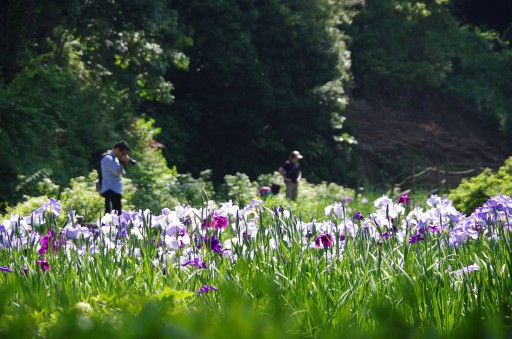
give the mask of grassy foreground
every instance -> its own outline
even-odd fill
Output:
[[[367,338],[402,337],[421,338],[484,337],[503,338],[512,336],[512,281],[510,276],[512,268],[509,216],[512,211],[511,198],[501,196],[492,198],[468,217],[456,211],[448,200],[433,196],[421,207],[412,207],[406,195],[394,202],[384,196],[375,201],[375,212],[368,215],[347,213],[348,200],[325,207],[325,215],[304,218],[270,202],[255,201],[243,209],[226,202],[219,206],[210,201],[200,208],[183,206],[153,214],[148,211],[125,211],[121,216],[107,215],[98,223],[79,225],[72,211],[65,222],[59,221],[64,214],[58,201],[50,200],[28,217],[14,216],[0,225],[0,338],[33,338],[89,337],[101,338],[182,337],[186,338],[209,337],[271,338],[292,337],[333,337]]]

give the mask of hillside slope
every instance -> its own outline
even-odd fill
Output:
[[[501,134],[494,128],[488,126],[475,116],[471,109],[440,95],[430,95],[429,97],[415,98],[401,108],[395,109],[381,105],[370,104],[368,100],[353,98],[348,106],[346,114],[354,136],[359,143],[354,149],[362,158],[361,172],[374,181],[397,176],[407,176],[413,172],[412,167],[440,166],[445,167],[455,163],[470,168],[490,166],[496,167],[510,155],[510,148]]]

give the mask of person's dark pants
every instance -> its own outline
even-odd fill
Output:
[[[106,190],[102,195],[105,199],[105,214],[109,213],[113,210],[117,210],[119,216],[120,215],[121,215],[122,210],[121,205],[121,201],[122,195],[115,192],[111,190]]]

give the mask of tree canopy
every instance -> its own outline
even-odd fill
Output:
[[[357,156],[352,149],[355,143],[343,113],[351,95],[362,96],[371,101],[413,100],[420,93],[433,89],[468,104],[490,125],[498,126],[505,135],[510,128],[512,53],[507,40],[509,29],[503,26],[496,32],[484,25],[474,26],[461,10],[463,0],[366,0],[172,0],[77,0],[19,1],[5,0],[0,5],[0,129],[0,202],[13,204],[36,190],[35,182],[47,177],[64,187],[76,176],[85,175],[97,167],[98,156],[120,139],[128,139],[137,155],[149,159],[133,173],[141,197],[157,189],[167,190],[166,182],[180,171],[198,175],[209,168],[216,184],[226,175],[242,171],[254,179],[258,174],[273,172],[294,148],[304,154],[304,175],[312,182],[324,180],[347,184],[359,181]],[[154,199],[164,201],[170,191]],[[148,146],[164,144],[163,151]]]
[[[159,105],[148,108],[160,126],[169,132],[162,136],[167,147],[165,153],[170,162],[182,170],[197,172],[206,167],[213,169],[213,175],[218,179],[226,173],[243,172],[253,177],[263,172],[276,170],[280,163],[292,149],[300,149],[306,156],[309,177],[333,180],[342,178],[344,150],[341,140],[342,132],[340,124],[332,124],[342,120],[341,114],[346,97],[344,87],[348,79],[347,56],[343,35],[336,27],[340,20],[337,10],[341,3],[322,0],[308,1],[224,1],[174,1],[172,6],[179,14],[179,29],[195,42],[183,51],[190,59],[189,69],[170,69],[166,77],[175,85],[175,101],[166,112]]]

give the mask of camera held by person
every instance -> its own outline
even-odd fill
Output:
[[[129,165],[127,164],[136,165],[137,163],[137,161],[130,157],[126,155],[126,157],[121,159],[120,158],[120,163],[124,166]]]

